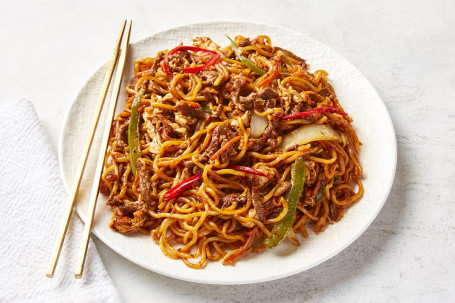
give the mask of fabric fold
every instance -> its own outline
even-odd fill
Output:
[[[0,210],[2,214],[0,256],[0,302],[23,302],[27,301],[40,302],[120,302],[120,296],[107,273],[93,243],[90,240],[83,277],[80,281],[74,278],[74,271],[84,223],[74,214],[65,240],[55,274],[53,279],[46,278],[45,273],[53,249],[67,199],[67,195],[59,172],[57,159],[31,102],[26,100],[21,100],[0,105],[0,154],[2,158],[0,162]]]

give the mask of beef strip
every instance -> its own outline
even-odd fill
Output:
[[[129,123],[129,118],[125,118],[123,122],[119,122],[118,127],[116,130],[116,139],[119,140],[126,142],[128,142],[127,133],[127,131]]]
[[[334,203],[330,203],[329,210],[329,215],[332,220],[336,222],[337,221],[338,221],[342,218],[343,214],[343,210],[342,206],[340,206]]]
[[[269,124],[262,135],[257,139],[254,139],[253,143],[249,150],[254,151],[259,151],[263,149],[267,146],[276,147],[278,144],[278,140],[276,139],[277,135],[278,135],[276,129],[275,131],[276,125],[275,123],[269,123]]]
[[[214,131],[213,131],[210,143],[206,149],[205,154],[207,154],[209,157],[214,155],[219,148],[220,139],[221,135],[222,134],[227,132],[228,128],[225,124],[221,124],[220,126],[215,127]]]
[[[127,88],[134,90],[137,83],[140,78],[141,77],[135,77],[137,76],[133,77],[130,81],[127,86]]]
[[[239,102],[239,97],[242,89],[247,83],[247,78],[244,76],[239,74],[238,76],[234,74],[222,89],[222,93],[225,99],[229,99],[230,101],[229,106],[241,110],[241,111],[245,111],[243,104]]]
[[[160,132],[162,136],[168,140],[172,138],[183,139],[181,138],[186,138],[187,132],[188,134],[188,129],[182,126],[175,122],[170,121],[170,120],[163,116],[157,114],[156,118],[160,121],[162,125],[158,130],[158,132]]]
[[[249,109],[254,106],[255,109],[259,111],[264,111],[265,106],[270,108],[275,107],[276,102],[276,98],[279,96],[276,90],[270,87],[265,87],[267,88],[262,89],[257,93],[250,93],[247,97],[239,96],[239,102],[245,107],[243,108]]]
[[[114,214],[110,223],[110,227],[115,230],[121,233],[137,232],[143,230],[148,214],[144,211],[136,211],[130,215],[126,216],[114,210]]]
[[[260,90],[257,94],[258,97],[261,98],[265,100],[275,99],[279,97],[279,96],[278,92],[274,89],[270,87],[266,87],[266,88]]]
[[[119,215],[132,217],[133,214],[137,211],[143,211],[144,209],[144,204],[137,201],[133,202],[128,202],[124,200],[124,199],[114,195],[110,195],[108,199],[107,203],[111,208],[119,213]]]
[[[221,115],[223,111],[223,107],[222,105],[218,105],[216,109],[216,110],[213,111],[210,117],[211,121],[221,120],[219,119],[221,119]]]
[[[167,61],[170,73],[175,72],[181,73],[182,72],[184,68],[188,68],[190,65],[189,61],[190,59],[188,52],[184,51],[177,51],[177,52],[169,56],[168,55]]]
[[[236,144],[238,147],[238,142],[236,142],[228,147],[224,152],[220,154],[220,162],[222,162],[223,163],[228,161],[230,157],[235,155],[237,152],[235,148]],[[227,139],[223,139],[221,146],[223,146],[229,142],[230,141],[226,138]]]
[[[241,47],[245,47],[251,45],[251,42],[249,38],[247,38],[243,39],[241,42],[240,40],[239,46]]]
[[[273,50],[273,54],[274,53],[279,50],[283,52],[283,53],[289,57],[290,57],[302,63],[302,66],[305,70],[307,66],[305,60],[297,56],[291,52],[287,50],[280,47],[276,47],[276,45]]]
[[[195,165],[193,169],[193,173],[194,175],[199,174],[203,172],[202,168],[196,165]],[[208,160],[205,160],[201,159],[200,158],[201,162],[204,162]]]
[[[287,181],[281,183],[277,190],[275,191],[274,196],[278,196],[276,197],[283,195],[288,190],[291,185],[291,183]]]
[[[180,103],[176,105],[176,109],[181,113],[186,116],[192,117],[203,118],[206,116],[201,107],[199,104],[192,102],[193,103],[185,102],[180,102]]]
[[[199,73],[199,74],[202,80],[208,85],[214,85],[215,82],[219,76],[220,73],[218,72],[219,71],[206,69],[200,72]]]
[[[218,91],[211,87],[205,87],[201,92],[204,97],[205,97],[206,101],[207,102],[211,102],[216,103],[216,100],[215,95],[219,94],[218,93]]]
[[[217,151],[228,143],[236,134],[236,132],[232,130],[228,127],[226,123],[223,123],[215,128],[212,135],[211,140],[209,145],[204,153],[206,155],[209,157],[213,156]],[[230,145],[227,149],[222,152],[219,157],[221,162],[226,162],[229,158],[237,153],[236,148],[240,143],[236,142]]]
[[[171,136],[173,130],[172,127],[171,128],[169,124],[162,124],[161,128],[160,126],[158,130],[158,131],[161,135],[161,136],[167,140],[171,140],[172,139]]]
[[[151,176],[152,174],[150,170],[145,166],[144,162],[138,159],[136,163],[136,168],[139,176],[139,180],[138,191],[141,196],[142,200],[146,205],[150,206],[153,204],[152,193],[152,189],[153,187],[151,181]]]
[[[266,106],[266,101],[263,99],[258,97],[253,100],[254,108],[256,110],[259,112],[263,112],[265,110]]]
[[[237,204],[244,204],[247,202],[247,198],[248,197],[239,195],[240,194],[232,193],[234,194],[230,194],[226,195],[221,198],[221,202],[222,206],[221,207],[222,209],[226,208],[230,206],[235,202],[237,202]]]
[[[265,211],[265,210],[262,205],[262,198],[257,188],[253,187],[252,192],[252,196],[253,206],[256,212],[256,216],[258,220],[263,221],[265,221],[265,216],[266,218]]]
[[[256,213],[256,217],[259,221],[263,222],[268,219],[267,218],[269,215],[274,214],[277,212],[279,213],[279,208],[275,206],[271,200],[268,201],[264,203],[262,203],[262,197],[259,192],[258,188],[253,187],[252,192],[252,201],[254,209]]]
[[[239,99],[240,104],[242,105],[244,109],[249,109],[253,107],[254,103],[256,100],[257,99],[251,96],[256,94],[253,93],[248,96],[240,96]]]

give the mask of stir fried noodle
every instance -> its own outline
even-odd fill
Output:
[[[223,265],[233,264],[242,256],[276,246],[285,238],[299,246],[298,233],[308,238],[308,227],[318,233],[343,217],[343,211],[361,198],[363,191],[361,179],[362,169],[359,163],[359,141],[351,125],[352,119],[344,111],[327,79],[327,72],[320,70],[309,73],[305,60],[282,48],[273,45],[269,37],[259,36],[253,39],[238,36],[223,49],[206,37],[193,38],[193,46],[178,46],[172,50],[159,52],[156,57],[141,59],[135,62],[135,74],[126,89],[127,94],[126,107],[113,122],[100,188],[100,192],[108,196],[108,204],[113,211],[110,227],[120,233],[139,232],[150,234],[166,256],[181,260],[190,268],[202,268],[210,261],[221,260]]]

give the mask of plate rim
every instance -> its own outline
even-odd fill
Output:
[[[367,77],[350,61],[326,44],[323,43],[309,35],[276,24],[255,22],[238,20],[208,20],[210,21],[194,22],[181,24],[174,26],[167,27],[161,30],[155,31],[133,42],[129,45],[142,42],[150,37],[174,30],[190,26],[202,26],[216,23],[245,24],[272,27],[311,39],[318,44],[329,50],[349,63],[353,69],[363,77],[372,92],[374,92],[375,97],[381,101],[380,104],[385,111],[388,125],[390,125],[392,149],[392,168],[388,184],[385,188],[381,203],[377,207],[376,211],[371,215],[371,219],[363,226],[347,241],[336,250],[315,262],[303,267],[297,267],[296,269],[264,278],[257,278],[245,280],[240,279],[234,282],[230,280],[226,280],[220,279],[215,281],[197,278],[191,279],[174,274],[157,268],[153,268],[147,263],[129,256],[121,250],[108,244],[111,241],[93,229],[91,232],[107,246],[127,260],[146,269],[159,274],[184,281],[199,283],[218,285],[230,285],[253,284],[280,279],[306,271],[323,263],[332,258],[344,250],[359,238],[372,224],[382,209],[390,194],[396,176],[397,160],[397,142],[395,128],[390,114],[384,101]],[[98,71],[105,65],[108,60],[107,58],[103,63],[96,68],[86,79],[75,95],[68,107],[59,134],[58,155],[59,169],[65,189],[69,194],[72,184],[67,184],[64,178],[65,174],[63,170],[64,135],[72,110],[80,96],[84,87],[88,80],[95,76]],[[85,223],[85,217],[76,202],[75,208],[80,219]]]

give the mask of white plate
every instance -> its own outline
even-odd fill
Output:
[[[236,284],[253,283],[277,279],[298,273],[313,267],[332,257],[344,249],[363,233],[376,217],[387,198],[394,178],[396,165],[396,138],[390,117],[382,100],[367,79],[348,61],[328,47],[302,34],[275,26],[240,22],[212,22],[182,26],[159,32],[132,44],[128,57],[122,87],[133,77],[133,60],[149,56],[155,56],[158,51],[172,48],[182,42],[186,45],[191,44],[191,38],[198,36],[208,36],[222,46],[229,44],[224,34],[231,36],[241,35],[249,37],[265,34],[270,36],[274,45],[283,47],[306,59],[310,66],[310,70],[323,69],[328,71],[330,80],[342,105],[354,120],[354,127],[362,143],[360,155],[360,161],[364,169],[364,183],[365,194],[361,200],[347,211],[341,221],[328,227],[324,232],[318,235],[312,234],[297,247],[285,241],[276,248],[261,254],[255,254],[241,259],[233,266],[224,266],[219,262],[211,262],[203,269],[197,270],[188,268],[182,261],[167,258],[150,237],[143,235],[125,235],[112,231],[108,226],[112,213],[107,206],[105,196],[100,196],[96,211],[93,231],[104,243],[129,260],[152,271],[171,277],[194,282],[216,284]],[[84,85],[71,106],[60,138],[59,153],[60,166],[67,188],[69,190],[87,133],[88,127],[101,85],[105,69],[101,66]],[[78,198],[77,210],[81,218],[85,217],[100,140],[98,131]],[[125,94],[122,90],[117,111],[124,107]],[[103,117],[99,124],[104,125]]]

